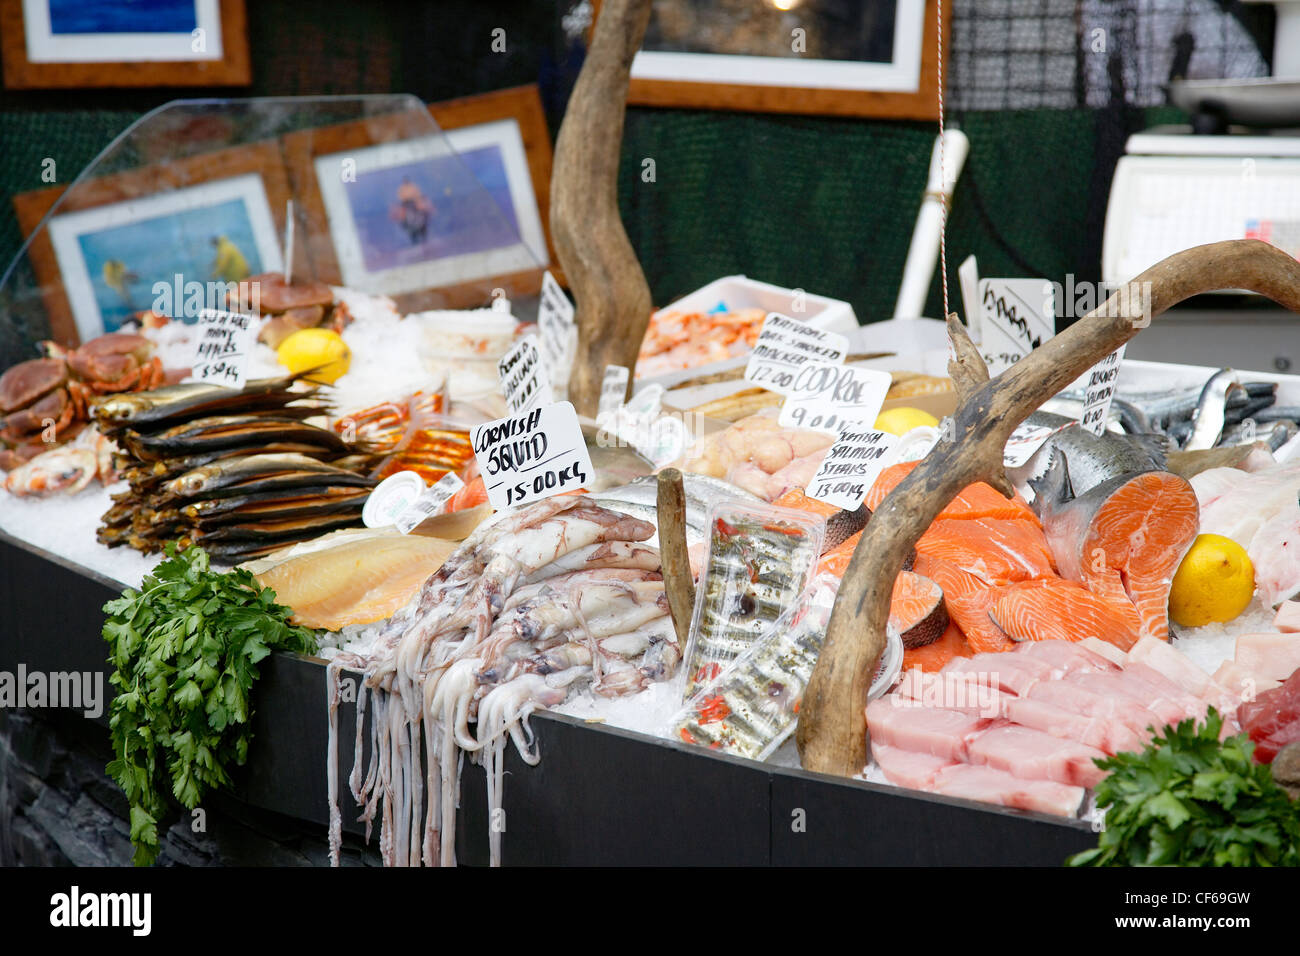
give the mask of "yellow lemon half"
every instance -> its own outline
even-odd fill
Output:
[[[915,428],[925,426],[934,427],[939,425],[939,420],[932,415],[920,409],[909,407],[897,407],[880,413],[875,422],[874,426],[875,430],[885,432],[900,437]]]
[[[1223,623],[1238,617],[1250,602],[1255,588],[1253,565],[1244,547],[1229,538],[1214,534],[1201,534],[1196,538],[1173,577],[1168,611],[1175,623],[1185,627],[1197,627],[1212,623]]]
[[[332,330],[320,328],[298,330],[285,338],[276,351],[279,362],[295,374],[315,369],[308,380],[331,385],[349,370],[351,356],[350,349],[339,334]]]

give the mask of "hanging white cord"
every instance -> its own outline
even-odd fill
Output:
[[[937,18],[937,62],[938,121],[939,131],[941,183],[947,184],[945,160],[943,52],[943,14],[944,0],[936,0]],[[949,314],[949,302],[946,259],[946,227],[948,200],[946,195],[940,198],[941,219],[939,249],[944,322]]]

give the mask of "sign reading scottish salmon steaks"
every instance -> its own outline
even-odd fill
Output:
[[[523,414],[485,423],[472,429],[471,440],[491,505],[497,509],[521,505],[584,487],[592,478],[594,471],[576,412],[571,403],[560,402],[539,407]]]
[[[806,488],[808,496],[846,510],[855,510],[863,504],[867,493],[881,472],[894,461],[898,437],[886,433],[851,425],[841,432],[834,444],[829,448],[816,474]]]

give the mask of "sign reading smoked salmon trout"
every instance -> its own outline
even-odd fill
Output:
[[[521,415],[511,416],[477,426],[471,431],[471,440],[491,505],[496,509],[518,506],[584,487],[592,478],[594,471],[575,409],[569,401],[543,405]]]
[[[762,388],[785,395],[790,394],[799,370],[808,363],[817,362],[841,365],[848,354],[848,339],[842,334],[816,328],[773,311],[767,315],[745,370],[744,378]]]
[[[897,437],[883,432],[851,426],[841,432],[834,444],[829,448],[816,474],[805,490],[808,496],[846,510],[855,510],[863,504],[867,493],[881,472],[894,461],[898,441]]]
[[[498,362],[498,373],[508,409],[514,414],[553,402],[553,395],[549,375],[535,336],[529,335],[520,339]]]

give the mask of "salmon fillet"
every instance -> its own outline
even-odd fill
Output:
[[[1060,640],[1073,642],[1096,636],[1126,651],[1136,643],[1139,623],[1135,609],[1125,596],[1111,601],[1101,598],[1080,584],[1058,578],[1036,581],[1034,587],[1012,587],[1004,589],[989,606],[988,613],[992,620],[1012,641]]]
[[[971,519],[986,518],[1016,520],[1025,519],[1036,522],[1036,516],[1023,498],[1018,495],[1013,499],[1008,499],[986,483],[978,482],[964,488],[958,496],[948,503],[938,517],[942,519]],[[895,464],[884,470],[874,483],[866,498],[867,507],[874,512],[887,496],[920,462],[914,461]]]
[[[917,553],[949,562],[991,584],[1002,584],[1054,575],[1055,569],[1047,540],[1037,523],[1026,520],[1002,520],[986,518],[966,519],[941,519],[935,521],[917,543]]]
[[[951,621],[941,637],[934,642],[920,647],[905,649],[903,659],[903,672],[916,668],[927,673],[937,672],[954,659],[971,657],[974,652],[959,628]]]

